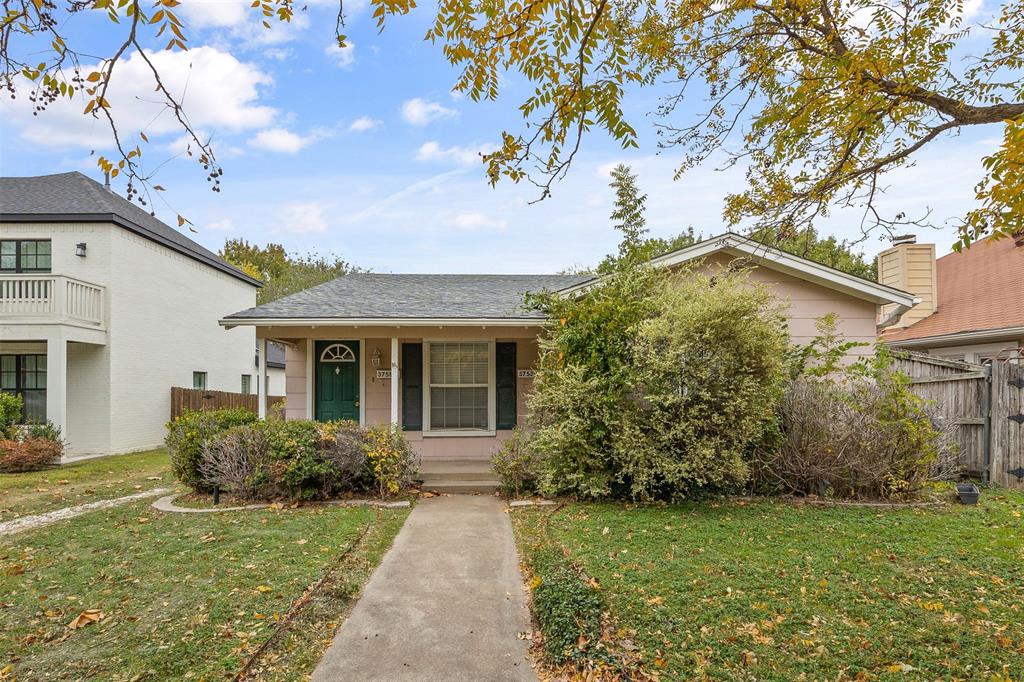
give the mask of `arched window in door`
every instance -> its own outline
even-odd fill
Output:
[[[355,355],[352,349],[348,345],[338,343],[329,346],[322,351],[320,358],[320,362],[336,362],[340,363],[356,361]]]

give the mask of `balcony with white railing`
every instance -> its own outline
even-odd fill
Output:
[[[0,324],[66,324],[101,330],[106,329],[106,291],[105,287],[62,275],[38,274],[0,274]]]

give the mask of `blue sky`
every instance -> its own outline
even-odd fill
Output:
[[[158,53],[165,79],[180,94],[195,126],[210,136],[225,170],[221,193],[210,192],[201,169],[181,157],[181,132],[153,101],[152,84],[137,57],[117,67],[121,77],[110,99],[123,131],[146,130],[151,142],[143,151],[148,165],[162,164],[158,181],[168,188],[155,209],[172,226],[177,212],[196,223],[194,239],[215,250],[229,237],[283,243],[289,250],[331,252],[379,272],[549,272],[598,262],[618,241],[608,219],[612,196],[606,172],[618,161],[632,163],[649,198],[648,221],[653,235],[670,236],[691,225],[708,235],[724,231],[720,215],[724,194],[742,188],[742,169],[716,173],[712,164],[672,181],[677,152],[658,153],[650,117],[661,88],[630,93],[627,113],[641,135],[640,149],[626,152],[600,132],[587,138],[569,178],[555,186],[554,197],[530,206],[537,190],[529,184],[489,187],[476,153],[494,144],[503,128],[519,131],[522,121],[515,107],[532,88],[519,74],[508,74],[500,101],[476,103],[449,94],[457,75],[436,46],[422,40],[432,14],[424,7],[408,17],[392,19],[383,33],[377,31],[364,5],[348,0],[350,49],[333,48],[334,6],[327,0],[316,0],[290,25],[264,30],[248,2],[233,0],[184,0],[179,13],[187,22],[191,49],[185,53]],[[61,104],[34,118],[24,96],[0,104],[0,171],[5,175],[31,175],[77,170],[101,179],[90,151],[110,152],[106,125],[80,115],[83,103]],[[961,214],[970,207],[982,156],[995,148],[998,129],[972,131],[924,153],[915,167],[894,174],[884,206],[914,214],[930,207],[936,220]],[[66,31],[86,37],[95,53],[107,54],[118,33],[101,18],[76,17]],[[837,213],[819,226],[823,232],[849,238],[858,234],[858,215]],[[949,229],[919,235],[946,253],[953,239]],[[861,245],[871,255],[887,245],[873,238]],[[681,110],[677,122],[697,113],[701,102]]]

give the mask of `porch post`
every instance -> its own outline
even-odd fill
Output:
[[[268,392],[267,383],[267,343],[265,338],[261,337],[257,339],[257,345],[259,360],[257,385],[258,405],[257,413],[260,419],[265,419],[266,415],[266,405]]]
[[[391,363],[391,383],[390,387],[391,391],[390,395],[391,401],[390,405],[391,411],[391,424],[397,426],[399,423],[399,366],[398,362],[399,350],[399,343],[398,338],[392,336],[390,353]]]
[[[64,439],[68,441],[66,392],[67,380],[67,342],[60,324],[56,328],[47,340],[46,399],[46,413],[47,419],[60,428]]]

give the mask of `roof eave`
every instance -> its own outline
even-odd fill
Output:
[[[258,288],[262,287],[263,283],[224,263],[184,248],[174,242],[146,229],[134,222],[115,213],[36,213],[30,214],[8,213],[0,213],[0,223],[14,223],[18,222],[33,223],[56,223],[60,222],[77,223],[113,223],[148,240],[158,243],[174,251]]]
[[[981,330],[963,331],[904,339],[879,339],[885,344],[896,347],[914,347],[938,345],[947,345],[951,343],[968,343],[988,340],[995,342],[1002,340],[1010,340],[1024,338],[1024,326],[1016,326]]]
[[[491,317],[467,318],[408,318],[402,317],[382,318],[294,317],[229,317],[219,320],[219,324],[227,329],[241,326],[264,327],[303,327],[307,326],[370,327],[395,327],[462,326],[471,327],[484,326],[517,327],[541,326],[547,321],[544,317],[522,317],[518,318],[506,317],[495,318]]]

